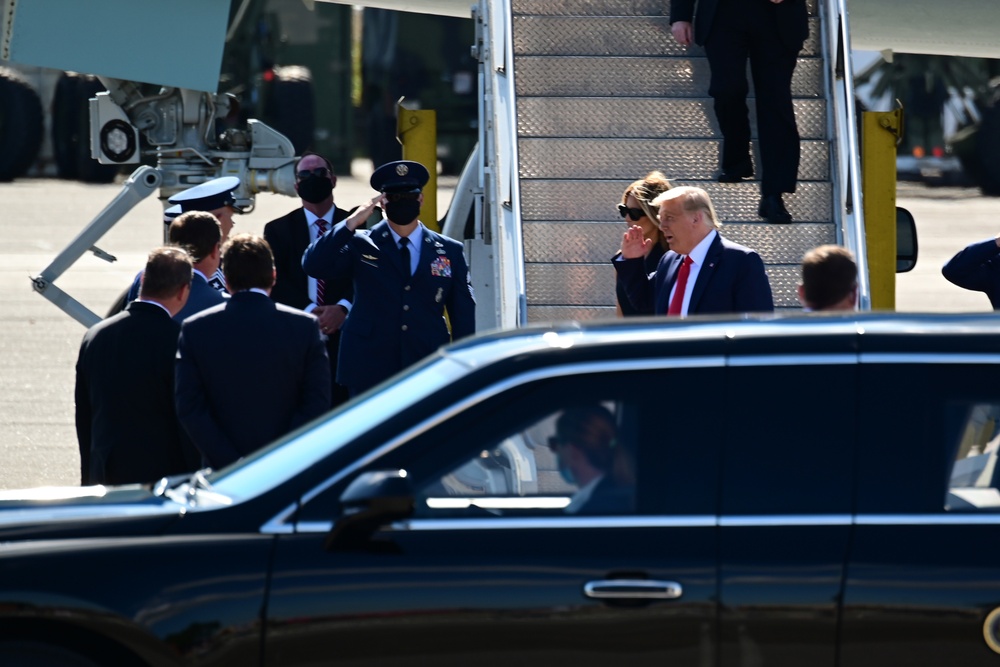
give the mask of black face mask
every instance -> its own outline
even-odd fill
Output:
[[[391,221],[400,225],[406,225],[414,221],[419,216],[421,205],[418,199],[405,199],[393,202],[386,202],[385,207],[386,217]]]
[[[328,177],[309,176],[309,177],[298,182],[298,193],[301,199],[310,203],[319,203],[329,198],[332,193],[333,184]]]

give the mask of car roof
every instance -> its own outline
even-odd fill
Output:
[[[681,319],[658,317],[630,318],[584,322],[575,321],[533,324],[523,328],[483,334],[444,348],[442,354],[471,367],[482,367],[521,356],[585,355],[587,350],[600,347],[605,358],[611,348],[622,348],[617,352],[632,357],[653,353],[659,355],[815,354],[897,352],[955,353],[962,352],[994,353],[1000,351],[1000,316],[993,313],[938,314],[870,312],[812,313],[795,312],[757,315],[696,317]]]

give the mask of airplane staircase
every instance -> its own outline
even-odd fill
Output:
[[[759,180],[725,185],[715,182],[721,141],[708,93],[709,69],[702,47],[682,47],[671,37],[667,0],[510,0],[517,138],[517,167],[527,322],[615,317],[615,272],[609,261],[619,247],[625,225],[615,209],[627,184],[658,168],[675,184],[701,186],[709,192],[723,225],[723,236],[757,250],[765,261],[777,309],[798,309],[796,293],[801,258],[809,248],[841,239],[834,218],[830,128],[817,0],[809,0],[811,35],[800,55],[793,82],[794,105],[802,143],[798,190],[784,199],[795,223],[773,226],[758,218]],[[759,164],[754,130],[754,160]],[[751,123],[756,127],[751,98]]]

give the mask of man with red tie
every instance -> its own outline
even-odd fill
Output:
[[[334,202],[334,190],[337,179],[329,159],[315,153],[305,152],[297,163],[295,187],[302,205],[289,213],[267,223],[264,228],[263,236],[272,248],[277,276],[270,296],[276,302],[311,313],[317,317],[326,342],[332,381],[332,403],[335,407],[348,399],[347,390],[336,383],[337,363],[341,328],[351,307],[353,293],[349,280],[331,281],[317,280],[306,275],[302,267],[302,255],[312,242],[321,237],[349,215],[349,211],[337,207]]]
[[[654,313],[680,316],[723,313],[770,312],[774,310],[771,290],[762,260],[755,251],[724,239],[718,231],[720,225],[707,192],[699,188],[684,186],[665,191],[651,202],[651,206],[659,209],[659,226],[671,248],[661,259],[655,272],[647,276],[642,262],[649,240],[644,239],[642,229],[636,225],[626,231],[623,238],[621,257],[613,264],[625,285],[630,302],[637,308],[653,308]]]

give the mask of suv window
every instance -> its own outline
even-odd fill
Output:
[[[999,509],[1000,502],[1000,469],[997,465],[998,446],[1000,442],[1000,403],[980,402],[957,407],[956,411],[961,415],[956,429],[957,439],[957,453],[952,465],[946,502],[946,509],[953,510]]]
[[[477,508],[497,514],[520,510],[544,511],[583,515],[629,513],[635,508],[635,438],[639,406],[613,401],[580,403],[572,402],[525,425],[483,441],[483,446],[420,490],[417,502],[418,516],[434,516],[443,511]]]
[[[443,419],[430,412],[420,418],[433,425],[366,464],[357,474],[369,470],[406,470],[416,495],[415,516],[423,518],[470,518],[636,514],[713,515],[717,510],[718,466],[722,428],[714,393],[723,382],[724,370],[721,366],[673,369],[596,371],[594,362],[575,374],[563,369],[551,371],[562,375],[508,383],[494,393],[489,389],[444,399],[464,406]],[[311,498],[296,515],[299,522],[329,521],[339,514],[339,497],[352,475]],[[604,488],[599,489],[580,461],[569,471],[573,457],[603,470]],[[592,414],[603,411],[613,420],[613,433],[601,427],[602,419]],[[362,445],[370,451],[379,448],[385,440],[373,438]],[[573,415],[584,425],[559,427],[561,418],[574,422]],[[401,424],[401,430],[418,426]]]

